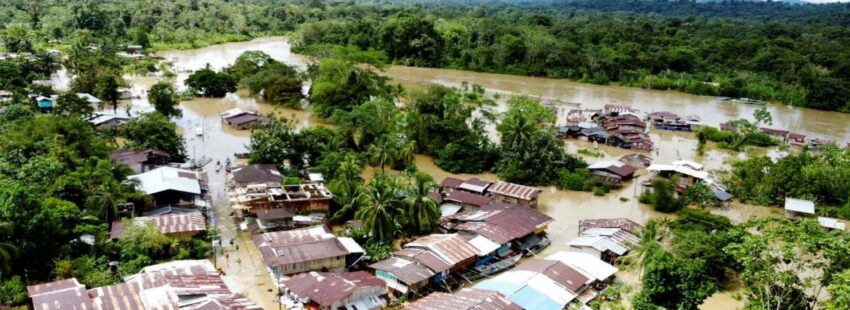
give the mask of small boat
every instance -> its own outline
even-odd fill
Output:
[[[242,153],[234,153],[235,158],[243,159],[245,158],[249,158],[250,156],[250,152],[246,152]]]
[[[473,267],[473,268],[463,274],[463,277],[470,281],[474,281],[493,274],[500,272],[509,268],[517,264],[523,256],[519,253],[513,253],[512,255],[507,257],[503,259],[490,264]]]
[[[203,128],[199,126],[195,128],[195,132],[196,136],[203,136],[204,132],[203,133]]]

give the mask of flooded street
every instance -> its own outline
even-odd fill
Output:
[[[561,80],[450,70],[391,66],[385,72],[393,81],[409,88],[416,88],[435,83],[458,87],[463,81],[483,86],[490,95],[498,94],[502,109],[507,98],[514,93],[554,97],[563,102],[581,102],[583,108],[600,108],[605,104],[627,104],[646,112],[664,110],[681,114],[698,114],[706,124],[715,126],[727,120],[751,116],[756,106],[724,102],[712,97],[622,87],[590,85]],[[236,107],[294,118],[299,127],[327,125],[326,121],[315,118],[307,111],[276,108],[241,91],[223,98],[198,98],[180,103],[184,116],[176,121],[186,139],[188,156],[195,159],[208,158],[217,161],[234,160],[233,154],[246,151],[250,133],[223,126],[217,113]],[[640,171],[642,178],[628,183],[622,188],[600,197],[587,192],[560,191],[552,187],[542,187],[541,210],[556,220],[547,230],[553,243],[542,255],[565,249],[568,241],[577,235],[578,222],[583,219],[596,218],[625,217],[643,223],[649,219],[668,216],[637,203],[640,181],[648,177],[645,171]],[[260,39],[248,42],[223,44],[189,51],[166,51],[157,54],[171,62],[178,75],[178,87],[191,70],[200,69],[208,64],[215,69],[220,69],[233,63],[241,53],[251,50],[260,50],[279,60],[302,69],[306,68],[306,57],[292,53],[284,37]],[[770,104],[767,109],[773,114],[774,128],[785,128],[812,136],[834,137],[840,141],[850,140],[850,114],[802,109]],[[659,149],[649,154],[658,163],[666,163],[679,159],[688,159],[704,163],[707,170],[724,168],[732,160],[746,155],[709,148],[703,157],[696,154],[697,141],[692,133],[651,130],[650,135]],[[239,238],[243,247],[250,251],[253,246],[249,240],[239,236],[227,215],[229,208],[225,198],[225,174],[208,169],[211,190],[223,238]],[[266,283],[250,286],[250,281],[264,275],[262,261],[257,260],[242,268],[225,268],[228,273],[237,277],[251,299],[267,301],[274,298]],[[738,222],[780,211],[775,209],[733,203],[729,209],[712,211],[727,216]],[[144,94],[157,77],[129,77],[133,90],[140,98],[126,102],[132,113],[152,110]],[[430,157],[418,155],[415,160],[418,168],[434,177],[437,182],[448,176],[466,178],[474,176],[492,180],[497,179],[494,174],[471,175],[454,175],[437,168]],[[743,306],[728,291],[711,297],[701,309],[729,309]],[[596,158],[584,157],[590,162],[603,159],[616,159],[632,151],[601,145],[597,148],[604,156]],[[567,146],[570,151],[593,147],[590,143],[567,139]],[[636,283],[636,276],[626,276],[624,281]],[[196,127],[203,127],[203,135],[195,136]],[[766,150],[768,155],[777,155],[778,150]]]

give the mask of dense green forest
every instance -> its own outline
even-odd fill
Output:
[[[299,49],[305,51],[318,50],[312,45],[345,45],[367,50],[383,51],[392,63],[572,79],[601,84],[614,83],[658,89],[675,89],[697,94],[756,98],[821,109],[848,111],[850,96],[850,55],[844,47],[850,45],[850,33],[846,21],[850,9],[847,5],[805,6],[798,10],[784,4],[709,4],[706,11],[690,12],[690,8],[704,4],[621,1],[582,1],[562,3],[507,4],[470,7],[445,3],[405,6],[362,14],[349,13],[341,17],[302,24],[298,30]],[[630,12],[623,12],[632,2],[636,7]],[[754,9],[753,17],[745,14],[750,8]],[[777,12],[777,17],[769,17],[767,12]]]
[[[700,4],[689,1],[410,1],[342,1],[302,0],[282,4],[269,0],[223,1],[219,0],[141,1],[42,1],[10,0],[0,7],[0,22],[6,51],[29,51],[47,48],[62,48],[82,36],[92,35],[95,41],[106,45],[137,44],[157,48],[189,48],[265,35],[288,33],[297,29],[301,52],[326,50],[324,44],[343,45],[383,52],[390,63],[572,79],[601,84],[612,83],[658,89],[674,89],[698,94],[765,99],[824,110],[850,111],[850,55],[845,47],[850,45],[850,4],[808,5],[739,1]]]

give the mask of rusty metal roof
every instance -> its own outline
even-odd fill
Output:
[[[460,203],[465,204],[481,207],[486,205],[491,201],[490,197],[463,191],[456,190],[445,194],[443,200],[448,201],[452,201]]]
[[[582,288],[591,283],[592,280],[576,269],[557,260],[549,260],[529,258],[512,270],[519,271],[523,270],[542,274],[561,285],[571,292],[576,293],[580,292]]]
[[[254,164],[234,169],[231,173],[231,177],[238,186],[244,186],[249,184],[266,183],[273,182],[278,183],[282,182],[283,178],[281,174],[275,165],[261,164]]]
[[[343,244],[336,238],[331,238],[291,244],[256,244],[265,262],[269,266],[275,266],[313,261],[348,255],[349,253]]]
[[[370,268],[377,270],[383,271],[391,275],[403,283],[410,285],[424,281],[434,276],[436,274],[426,267],[412,261],[396,257],[393,257],[370,265]]]
[[[237,294],[232,294],[234,295],[213,298],[207,301],[184,309],[188,310],[261,310],[263,308],[241,295]]]
[[[503,294],[493,291],[468,288],[465,288],[453,294],[438,292],[433,293],[409,305],[404,309],[413,310],[520,310],[522,308],[507,299]]]
[[[421,264],[427,267],[436,273],[440,273],[444,271],[449,270],[451,266],[431,252],[427,250],[415,248],[407,248],[394,252],[393,255],[399,257],[403,257]]]
[[[92,303],[85,286],[79,283],[76,278],[71,278],[27,287],[28,294],[32,301],[35,310],[69,309],[72,310],[88,310],[93,309]]]
[[[312,272],[299,274],[283,281],[283,286],[287,288],[293,294],[301,298],[307,298],[323,307],[327,308],[341,302],[350,297],[358,295],[361,293],[382,291],[386,291],[386,282],[378,278],[367,272],[361,271],[356,272],[334,273],[324,273]]]
[[[91,289],[87,291],[93,302],[99,309],[106,310],[136,310],[145,309],[145,306],[139,294],[141,288],[137,285],[131,285],[123,283]],[[176,303],[173,309],[177,308]]]
[[[199,232],[207,230],[206,221],[201,212],[195,211],[194,212],[178,213],[172,213],[159,215],[138,217],[131,219],[135,224],[140,225],[147,223],[151,224],[164,234],[170,234],[190,232]],[[118,221],[112,223],[114,224],[110,233],[113,239],[118,239],[123,231],[123,224]]]
[[[538,230],[542,229],[554,221],[551,217],[531,208],[519,205],[500,205],[490,207],[477,211],[457,213],[452,219],[463,222],[465,222],[454,227],[455,230],[474,232],[498,244],[504,244],[513,240],[518,239]]]
[[[460,179],[450,177],[446,177],[441,183],[441,187],[444,188],[448,188],[455,189],[459,187],[460,185],[464,183],[464,181]]]
[[[488,192],[501,195],[515,198],[525,200],[531,200],[539,196],[543,191],[532,187],[502,181],[498,181],[489,187]]]
[[[642,225],[629,219],[625,218],[608,218],[604,219],[587,219],[579,221],[579,233],[592,228],[620,228],[624,230],[633,234],[636,234],[639,230],[644,229]]]
[[[458,264],[477,255],[477,249],[464,238],[456,234],[432,234],[415,240],[405,245],[404,248],[422,248],[430,251],[451,266]]]

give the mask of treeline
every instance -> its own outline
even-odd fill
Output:
[[[838,22],[822,22],[827,16],[847,14],[847,5],[839,5],[800,9],[809,17],[796,19],[768,18],[755,19],[716,17],[728,15],[721,12],[710,17],[690,16],[684,19],[671,11],[680,6],[731,7],[744,4],[689,4],[665,3],[669,8],[657,14],[614,12],[622,2],[594,1],[556,4],[508,4],[485,6],[437,3],[391,6],[371,12],[363,12],[357,5],[340,6],[338,17],[302,24],[298,29],[298,51],[315,51],[314,45],[343,45],[365,50],[385,52],[390,63],[572,79],[601,84],[614,83],[658,89],[674,89],[697,94],[755,98],[826,110],[850,111],[850,53],[842,47],[850,44],[850,30]],[[745,4],[760,8],[765,12],[783,12],[795,8],[779,4]],[[604,7],[612,3],[609,9],[582,9],[582,6]],[[576,6],[575,10],[560,10],[565,7]]]
[[[293,29],[299,24],[323,16],[322,9],[325,5],[320,1],[289,1],[285,4],[269,0],[242,0],[238,1],[206,0],[147,1],[143,0],[114,1],[98,0],[47,0],[43,1],[9,0],[0,5],[0,23],[7,50],[14,52],[31,50],[38,47],[61,47],[64,41],[83,35],[90,34],[105,42],[125,44],[139,44],[145,47],[168,48],[194,48],[224,42],[245,40],[258,36],[280,34]]]

